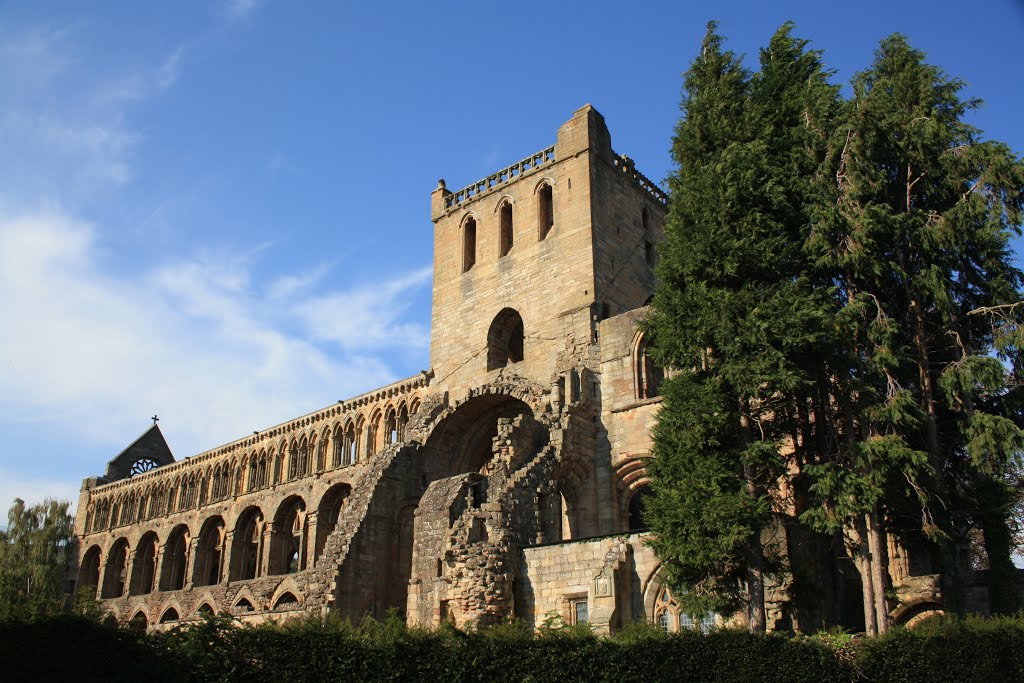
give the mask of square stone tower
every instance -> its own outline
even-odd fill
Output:
[[[643,306],[654,292],[654,244],[661,236],[665,210],[665,194],[635,170],[629,158],[615,154],[603,117],[588,104],[558,129],[556,144],[455,193],[441,181],[431,197],[434,228],[434,271],[432,313],[431,362],[436,389],[464,392],[510,371],[546,386],[567,365],[593,365],[589,350],[595,346],[598,321]]]

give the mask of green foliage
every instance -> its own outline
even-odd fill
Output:
[[[57,614],[66,608],[69,598],[64,591],[64,583],[72,552],[73,518],[68,514],[69,502],[49,499],[40,504],[27,507],[22,499],[16,499],[9,510],[7,529],[0,532],[0,619],[21,618],[35,618]]]
[[[755,598],[751,570],[762,562],[759,531],[776,515],[793,515],[783,523],[791,530],[806,524],[822,534],[841,533],[864,578],[885,558],[867,551],[868,537],[884,546],[884,534],[935,542],[949,585],[957,585],[959,547],[979,532],[996,582],[993,604],[998,611],[1013,611],[1010,521],[1023,508],[1019,487],[1024,429],[1021,346],[1024,278],[1011,259],[1010,237],[1019,233],[1024,209],[1024,164],[1004,144],[987,140],[963,119],[981,102],[961,97],[962,83],[931,64],[898,33],[883,40],[870,67],[854,77],[851,98],[842,97],[817,53],[784,24],[761,52],[758,72],[747,71],[710,24],[699,54],[685,75],[681,118],[675,130],[669,211],[652,311],[645,324],[659,362],[680,371],[664,385],[665,399],[654,434],[653,491],[647,517],[670,582],[690,608],[728,609]]]
[[[703,635],[694,631],[668,635],[650,625],[632,625],[611,638],[538,636],[520,624],[465,633],[446,626],[434,631],[397,628],[389,620],[366,620],[357,625],[331,617],[242,628],[228,616],[210,616],[163,633],[147,634],[69,615],[41,619],[0,621],[0,657],[6,662],[5,681],[70,680],[227,681],[484,681],[625,680],[838,682],[867,681],[979,681],[1024,680],[1024,616],[990,619],[935,619],[912,631],[899,629],[880,639],[857,638],[836,631],[809,636],[761,635],[725,629]]]

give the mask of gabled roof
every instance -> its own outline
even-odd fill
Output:
[[[176,462],[159,427],[155,424],[151,427],[107,464],[105,478],[109,481],[113,481],[126,478],[131,476],[132,468],[137,462],[146,460],[151,461],[157,466],[161,466]]]

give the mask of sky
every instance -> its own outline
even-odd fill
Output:
[[[660,183],[673,169],[668,149],[679,112],[681,76],[697,53],[707,21],[716,19],[729,47],[756,69],[757,51],[787,19],[820,51],[841,85],[868,65],[881,38],[900,31],[936,65],[965,81],[964,95],[986,100],[969,121],[1022,154],[1024,1],[992,0],[982,6],[956,2],[661,2],[375,3],[232,0],[164,3],[55,1],[0,4],[0,504],[56,496],[76,501],[82,478],[102,474],[107,462],[150,426],[153,414],[179,460],[428,368],[432,247],[429,196],[440,177],[456,190],[553,143],[557,128],[587,102],[604,114],[617,152],[631,156],[644,174]]]

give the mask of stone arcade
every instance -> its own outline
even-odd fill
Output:
[[[447,619],[461,627],[522,619],[536,627],[553,611],[569,622],[588,621],[600,632],[645,617],[672,631],[689,624],[659,580],[659,562],[643,541],[640,517],[661,371],[649,362],[637,325],[654,290],[654,246],[662,235],[667,196],[612,147],[603,117],[588,104],[560,128],[554,145],[455,193],[441,181],[430,197],[435,240],[430,370],[176,462],[156,425],[110,462],[104,476],[84,480],[76,520],[79,587],[94,587],[103,607],[122,621],[155,626],[194,618],[199,613],[228,611],[248,622],[330,610],[355,619],[396,609],[412,624],[431,626]],[[781,618],[778,587],[769,606],[770,621]]]

